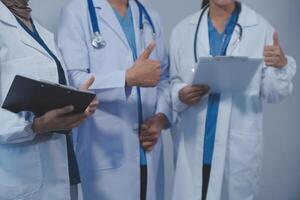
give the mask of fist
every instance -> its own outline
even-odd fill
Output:
[[[184,103],[187,105],[191,106],[195,105],[200,102],[200,101],[204,95],[206,95],[209,91],[209,86],[205,85],[188,85],[179,91],[179,99]]]
[[[279,43],[279,37],[277,32],[274,32],[273,37],[273,45],[269,46],[265,46],[264,51],[264,60],[266,64],[266,66],[277,68],[281,68],[287,65],[287,59]]]
[[[154,147],[159,139],[162,131],[168,122],[168,121],[164,114],[160,113],[156,115],[143,123],[141,127],[140,140],[141,143],[143,148],[147,151],[152,151]]]

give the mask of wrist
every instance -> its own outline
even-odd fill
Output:
[[[126,86],[129,87],[135,86],[134,83],[134,74],[132,68],[131,68],[127,70],[125,77]]]
[[[286,56],[284,56],[282,65],[278,67],[280,68],[278,69],[281,69],[285,67],[288,63],[288,60]]]
[[[42,117],[38,117],[40,118],[35,118],[32,125],[32,129],[34,133],[39,134],[46,132],[45,129],[46,125]]]

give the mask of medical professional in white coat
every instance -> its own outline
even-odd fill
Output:
[[[293,58],[286,56],[280,47],[278,35],[270,24],[261,16],[244,4],[230,0],[209,0],[209,5],[205,11],[202,10],[180,22],[173,31],[170,44],[170,52],[171,62],[170,66],[172,95],[174,114],[174,124],[173,133],[176,157],[176,167],[173,200],[199,200],[203,199],[212,200],[253,200],[257,198],[258,181],[261,168],[263,141],[263,102],[272,103],[278,103],[292,93],[293,86],[292,81],[296,71],[296,64]],[[244,95],[218,94],[209,94],[209,87],[202,85],[189,85],[189,81],[193,78],[192,70],[195,66],[195,62],[201,57],[216,56],[216,55],[245,56],[253,58],[264,58],[264,62],[261,66],[262,75],[258,72],[254,77],[249,88]],[[194,44],[195,34],[199,34],[196,44],[196,54],[194,58]],[[200,15],[203,11],[202,19],[200,21]],[[198,23],[200,28],[196,31]]]
[[[92,0],[93,4],[89,10],[87,0],[73,0],[62,12],[58,34],[58,45],[66,63],[70,81],[73,85],[78,86],[92,73],[97,79],[91,88],[101,100],[100,107],[92,118],[78,128],[78,137],[76,141],[76,152],[80,170],[84,199],[89,200],[102,199],[117,200],[121,199],[132,200],[144,199],[151,200],[159,200],[164,198],[164,181],[162,155],[162,142],[160,135],[162,129],[167,127],[171,114],[168,66],[168,58],[165,53],[162,28],[157,14],[134,0]],[[91,21],[95,19],[89,15],[94,11],[101,35],[107,44],[98,49],[92,45],[93,37],[93,27]],[[140,86],[143,120],[139,131],[138,91],[136,86]],[[147,151],[146,158],[142,155],[140,145]],[[148,179],[145,186],[145,176],[144,166],[146,166]],[[144,29],[140,30],[141,21]]]
[[[0,134],[0,199],[3,200],[70,200],[70,185],[68,165],[67,148],[66,135],[60,134],[55,130],[70,130],[81,123],[94,111],[97,106],[97,100],[88,108],[84,114],[63,116],[73,110],[72,106],[50,111],[42,116],[36,117],[31,113],[25,111],[17,114],[11,112],[0,108],[0,119],[1,123]],[[53,35],[31,18],[31,10],[28,6],[28,0],[0,0],[0,104],[2,104],[7,94],[15,75],[21,75],[37,80],[41,79],[53,82],[66,82],[67,80],[64,75],[63,64],[59,62]],[[94,78],[90,78],[81,89],[87,89],[90,84],[92,84]]]

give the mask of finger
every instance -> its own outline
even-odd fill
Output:
[[[275,57],[265,57],[264,60],[266,62],[272,62],[272,63],[276,61]]]
[[[55,110],[55,112],[57,116],[61,116],[72,112],[74,110],[74,106],[70,105],[71,106],[68,106],[58,109]]]
[[[196,97],[192,99],[191,98],[190,103],[192,105],[194,105],[199,103],[201,99],[201,97]]]
[[[279,46],[279,36],[278,32],[274,32],[273,35],[273,45],[275,46]]]
[[[272,60],[266,60],[264,61],[266,66],[274,66],[275,62]]]
[[[93,111],[97,110],[98,106],[99,105],[92,105],[87,108],[91,111]]]
[[[264,57],[273,57],[274,53],[273,51],[264,51],[264,55],[263,53]]]
[[[194,92],[196,93],[191,93],[186,96],[186,99],[189,101],[194,98],[200,97],[201,96],[201,92]]]
[[[144,59],[144,60],[149,58],[156,46],[157,45],[153,42],[152,41],[140,56],[139,59]]]
[[[155,142],[143,142],[142,144],[143,148],[147,151],[152,151],[155,144]]]
[[[269,67],[274,67],[275,66],[274,63],[270,62],[266,62],[265,65]]]
[[[205,85],[200,85],[202,86],[195,86],[193,87],[195,92],[197,92],[202,93],[200,94],[206,93],[210,90],[209,86]]]
[[[152,142],[158,139],[156,138],[158,137],[156,137],[152,135],[141,135],[140,137],[140,141],[145,142]]]
[[[77,114],[69,116],[66,116],[62,118],[62,123],[66,124],[71,125],[77,122],[78,121],[86,119],[87,117],[86,113],[80,113],[82,114]]]
[[[97,109],[97,108],[88,107],[85,111],[86,116],[89,117],[94,114]]]
[[[93,84],[95,80],[95,76],[91,76],[88,80],[87,79],[85,83],[81,85],[80,90],[81,90],[85,91],[89,89],[92,84]]]
[[[76,122],[71,125],[71,129],[78,127],[85,121],[85,119],[81,119],[83,120],[80,120]]]
[[[188,99],[196,98],[197,97],[201,97],[207,94],[208,92],[208,90],[201,89],[203,90],[199,90],[199,91],[187,94],[186,97]]]
[[[275,47],[273,46],[265,46],[264,48],[264,52],[265,51],[273,52],[275,49]]]
[[[205,90],[209,89],[209,86],[205,84],[201,84],[203,85],[195,85],[191,86],[199,89],[203,89],[201,90],[205,89]]]
[[[91,107],[98,107],[99,103],[99,101],[97,99],[96,101],[92,101],[92,103],[88,106]]]
[[[154,150],[153,149],[154,145],[153,146],[146,148],[145,149],[146,152],[150,152]]]

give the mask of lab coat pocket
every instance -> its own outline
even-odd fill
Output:
[[[123,122],[119,119],[114,117],[103,117],[95,116],[89,121],[90,125],[91,137],[89,146],[88,151],[86,155],[88,159],[87,160],[87,168],[92,171],[97,170],[102,170],[106,169],[117,168],[122,162],[124,155],[123,143],[124,139],[123,138],[126,134],[121,131],[125,129],[122,126]]]
[[[31,198],[40,188],[42,184],[42,178],[41,163],[38,146],[36,145],[1,145],[0,148],[0,199],[7,200],[20,199],[24,199]]]
[[[262,134],[256,134],[247,133],[247,134],[236,131],[231,130],[229,137],[228,159],[229,179],[229,184],[237,191],[242,194],[234,194],[240,197],[252,196],[254,191],[257,191],[257,187],[259,179],[259,175],[261,170],[262,158],[263,138]]]
[[[263,118],[262,111],[263,109],[261,100],[259,96],[251,96],[242,95],[238,96],[234,96],[233,99],[233,104],[231,114],[231,125],[230,123],[231,130],[237,133],[245,135],[256,135],[260,135],[262,134],[263,126],[262,121],[263,123]]]

